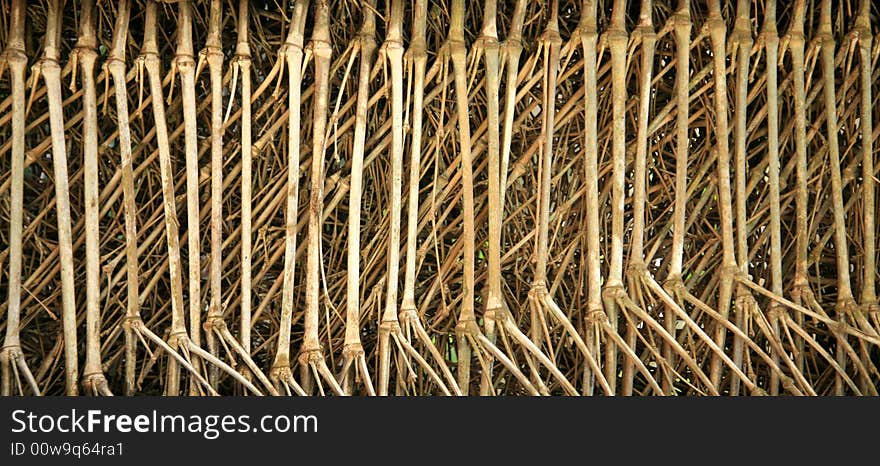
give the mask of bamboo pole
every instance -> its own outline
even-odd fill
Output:
[[[286,41],[279,56],[280,60],[286,61],[288,72],[288,154],[285,227],[285,243],[283,285],[279,333],[271,375],[278,391],[290,394],[291,390],[300,395],[306,395],[305,391],[293,378],[290,365],[291,325],[293,311],[294,267],[296,248],[297,219],[299,184],[300,136],[301,114],[300,105],[304,38],[303,33],[309,4],[308,0],[299,0],[294,6],[291,23]]]
[[[641,46],[641,57],[639,79],[639,101],[635,157],[633,163],[633,225],[632,250],[630,264],[631,271],[627,284],[630,289],[639,283],[639,273],[644,267],[645,262],[644,257],[647,170],[648,166],[648,123],[651,101],[651,85],[657,36],[654,30],[652,16],[653,0],[642,0],[640,9],[639,22],[633,34]],[[633,395],[634,365],[630,359],[624,362],[620,394],[626,396]],[[637,343],[637,329],[629,324],[626,328],[626,341],[629,348],[635,348]],[[671,377],[665,377],[662,382],[662,393],[671,394]]]
[[[748,1],[738,0],[736,10],[736,18],[733,32],[730,39],[736,58],[734,125],[734,148],[736,243],[736,257],[739,267],[740,273],[747,276],[749,272],[749,259],[747,203],[748,194],[746,184],[748,173],[746,156],[748,108],[749,60],[754,42],[751,32]],[[746,328],[747,307],[754,305],[746,287],[738,286],[734,307],[736,324],[741,330]],[[732,351],[734,363],[739,367],[743,367],[744,351],[744,341],[739,338],[734,338]],[[733,377],[730,381],[730,395],[738,395],[740,388],[739,379]],[[772,138],[773,128],[769,128]]]
[[[122,182],[125,223],[125,252],[127,293],[126,308],[125,339],[126,348],[125,359],[126,366],[125,371],[126,395],[133,395],[137,389],[135,379],[137,367],[136,355],[137,341],[135,330],[136,322],[141,322],[139,294],[139,263],[137,246],[138,234],[137,226],[138,212],[136,204],[132,157],[132,147],[126,75],[126,47],[131,6],[128,0],[119,0],[112,47],[105,65],[114,82],[119,138],[120,161],[122,173]]]
[[[66,395],[72,396],[77,394],[78,378],[76,304],[74,286],[74,273],[68,172],[67,167],[67,152],[64,131],[64,116],[62,110],[60,52],[59,46],[61,31],[61,5],[59,1],[54,1],[49,4],[43,56],[35,69],[34,84],[38,75],[42,75],[47,88],[52,139],[52,157],[54,170],[58,232],[58,236],[62,293],[62,315],[64,339]]]
[[[681,297],[676,290],[684,288],[683,276],[684,242],[686,232],[689,149],[688,123],[689,117],[689,87],[688,78],[690,71],[690,39],[692,24],[688,0],[680,0],[677,10],[672,20],[676,46],[676,72],[675,91],[676,95],[675,160],[674,205],[671,256],[666,288],[681,302]],[[664,312],[665,329],[671,336],[676,337],[676,320],[673,312]],[[672,367],[676,365],[675,357],[670,346],[664,342],[663,351],[664,360]],[[667,371],[663,381],[663,388],[666,393],[672,392],[674,381]]]
[[[338,395],[342,395],[342,390],[326,364],[319,339],[319,270],[321,258],[321,221],[324,193],[324,157],[327,137],[325,133],[327,127],[329,90],[329,72],[331,53],[329,29],[330,21],[329,6],[327,0],[319,0],[315,6],[315,25],[310,45],[310,51],[314,54],[315,74],[315,86],[312,129],[312,156],[310,196],[309,202],[308,253],[306,275],[306,308],[304,322],[304,338],[299,359],[303,375],[303,389],[309,394],[313,383],[317,384],[319,391],[324,394],[321,379],[328,383],[331,390]]]
[[[179,234],[171,160],[161,80],[160,63],[156,34],[157,5],[153,0],[146,4],[143,46],[138,61],[139,74],[142,69],[146,70],[149,83],[159,156],[165,226],[170,278],[172,317],[171,315],[170,346],[171,352],[176,352],[178,348],[186,346],[187,334],[185,326],[179,241]],[[180,387],[180,373],[175,359],[169,359],[167,370],[167,381],[164,394],[171,396],[178,396]]]
[[[242,161],[241,190],[241,283],[240,336],[241,346],[247,354],[251,355],[252,315],[252,191],[253,178],[252,173],[253,165],[252,128],[251,53],[249,43],[249,0],[240,0],[238,12],[238,38],[235,58],[232,62],[233,72],[241,74],[241,157]]]
[[[837,274],[838,295],[835,311],[841,321],[849,320],[847,314],[855,309],[855,303],[851,286],[849,264],[849,256],[846,232],[842,179],[840,164],[840,151],[838,137],[838,118],[836,104],[836,94],[834,70],[835,66],[835,42],[831,30],[831,0],[822,0],[820,10],[819,34],[817,38],[820,45],[826,125],[826,134],[828,142],[828,155],[830,166],[832,207]],[[836,354],[838,365],[844,369],[848,363],[845,351],[838,350]],[[839,396],[845,393],[842,379],[838,376],[835,383],[835,394]],[[839,340],[845,340],[846,336],[840,336]]]
[[[31,390],[39,396],[41,391],[24,359],[20,340],[22,257],[23,204],[25,140],[25,81],[27,61],[25,39],[26,4],[21,0],[16,0],[11,4],[10,21],[5,58],[10,70],[12,86],[12,138],[9,243],[9,268],[7,297],[6,330],[0,357],[0,369],[2,376],[0,383],[0,394],[7,397],[12,394],[14,384],[21,391],[22,382],[19,377],[14,381],[12,374],[16,366],[29,384]]]
[[[733,213],[730,177],[729,132],[728,120],[729,104],[727,95],[726,68],[725,60],[727,51],[726,25],[721,14],[720,1],[712,0],[709,6],[709,18],[706,26],[709,30],[711,40],[715,89],[715,112],[714,133],[717,153],[718,205],[720,216],[723,255],[721,269],[721,277],[716,306],[723,320],[727,320],[729,316],[734,277],[738,270],[734,250]],[[716,353],[712,357],[710,371],[711,381],[717,390],[720,386],[722,374],[722,364],[720,355]],[[715,331],[714,339],[716,347],[724,349],[727,330],[722,326],[718,326]]]
[[[202,262],[199,217],[199,168],[198,153],[196,97],[195,91],[196,67],[192,34],[192,6],[190,1],[185,0],[178,3],[178,22],[177,47],[170,74],[180,76],[183,107],[186,165],[187,234],[188,268],[189,335],[194,345],[201,345],[201,315],[202,311],[201,298]],[[209,378],[216,387],[216,372]],[[174,79],[172,78],[172,93]]]
[[[361,278],[360,263],[361,248],[360,243],[361,203],[363,187],[363,161],[367,127],[367,117],[370,89],[370,78],[373,56],[376,48],[374,2],[370,2],[364,9],[364,17],[358,40],[357,48],[353,50],[349,64],[360,54],[356,111],[356,119],[351,168],[352,172],[351,177],[349,204],[347,266],[346,309],[345,336],[343,354],[343,368],[338,378],[346,394],[352,394],[354,379],[360,380],[369,395],[376,395],[366,364],[366,359],[360,337],[360,282]],[[350,369],[353,373],[353,378],[349,373]]]

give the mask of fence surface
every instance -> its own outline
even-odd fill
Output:
[[[870,0],[611,1],[317,0],[284,1],[1,0],[0,21],[0,286],[2,394],[318,394],[877,395],[880,388],[880,309],[877,298],[877,173],[878,9]]]

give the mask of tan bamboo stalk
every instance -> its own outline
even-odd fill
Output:
[[[76,304],[74,286],[74,271],[72,247],[71,222],[66,149],[61,89],[60,45],[61,25],[61,1],[55,0],[49,3],[43,56],[34,71],[43,77],[47,90],[54,171],[58,228],[58,243],[61,268],[62,308],[62,322],[64,338],[65,362],[65,392],[68,396],[77,395],[78,373],[76,323]]]
[[[768,168],[770,213],[770,231],[771,239],[770,252],[771,292],[783,296],[780,194],[779,124],[778,95],[778,59],[779,40],[776,22],[776,0],[768,0],[765,5],[765,14],[760,39],[766,51],[767,89],[767,108],[768,150],[769,164]],[[769,316],[773,333],[778,336],[781,330],[777,313],[783,311],[774,300],[770,305]],[[773,372],[770,381],[770,395],[779,395],[779,376]],[[788,357],[773,349],[772,354],[774,363],[779,364],[781,357]]]
[[[81,5],[80,14],[80,35],[71,56],[72,67],[80,64],[83,84],[83,156],[85,197],[86,289],[86,357],[82,381],[84,391],[93,395],[112,395],[102,370],[100,334],[101,326],[100,287],[100,254],[98,188],[98,171],[97,108],[94,70],[97,57],[97,41],[94,23],[95,5],[94,0],[84,0]],[[75,70],[73,77],[75,83]]]
[[[502,210],[498,213],[503,216],[503,207],[505,203],[505,196],[507,185],[508,172],[513,134],[513,129],[517,96],[517,88],[520,58],[523,50],[523,40],[522,33],[527,4],[525,0],[516,0],[507,37],[502,46],[506,68],[504,106],[504,125],[501,146],[501,153],[500,184],[501,194],[499,200]]]
[[[858,46],[860,58],[859,75],[862,81],[860,96],[862,101],[860,104],[861,114],[858,119],[862,135],[862,167],[863,173],[862,200],[863,252],[862,250],[864,273],[859,306],[852,305],[851,311],[852,324],[871,335],[880,335],[880,324],[877,320],[877,308],[874,280],[876,260],[875,256],[874,205],[874,187],[871,128],[872,128],[870,104],[870,87],[870,79],[864,75],[871,72],[870,55],[863,52],[865,39],[869,48],[872,41],[870,23],[869,8],[860,3],[854,26],[849,35],[852,52]],[[861,392],[873,394],[876,389],[871,381],[873,377],[867,371],[875,374],[880,374],[871,359],[869,350],[863,343],[860,347],[860,356],[856,356],[848,347],[846,351],[853,356],[856,367],[863,371],[861,379]],[[848,209],[854,203],[852,198],[846,205]],[[845,69],[851,74],[851,67],[848,62]],[[861,123],[867,117],[867,127],[863,127]],[[847,176],[843,183],[848,183],[851,178]]]
[[[170,347],[173,352],[185,346],[188,339],[184,319],[180,252],[179,247],[179,236],[171,158],[162,88],[160,64],[156,34],[156,2],[151,0],[146,5],[143,44],[138,64],[146,69],[150,85],[150,90],[160,165],[165,223],[171,292],[171,305],[172,311],[170,337]],[[178,361],[172,358],[168,360],[168,371],[164,394],[171,396],[179,395],[180,374],[177,366]]]
[[[712,0],[709,4],[709,16],[707,24],[711,41],[713,60],[715,111],[715,139],[717,155],[718,199],[718,207],[721,221],[722,255],[721,277],[716,307],[724,321],[729,317],[734,277],[738,271],[734,248],[733,215],[730,175],[729,132],[728,119],[729,105],[727,93],[726,68],[726,25],[721,13],[720,0]],[[722,370],[721,354],[713,353],[710,365],[710,377],[713,385],[717,390],[721,384]],[[714,339],[715,345],[724,350],[727,329],[719,325],[715,331]]]
[[[859,121],[861,131],[862,169],[863,229],[864,233],[863,242],[863,280],[860,300],[864,310],[875,313],[879,311],[876,293],[876,245],[875,200],[874,149],[873,141],[872,96],[873,63],[871,57],[873,41],[870,19],[870,0],[861,0],[854,33],[858,41],[860,62],[861,96],[860,110],[861,114]]]
[[[125,234],[125,252],[127,295],[125,325],[125,377],[126,395],[132,396],[137,388],[135,383],[137,339],[133,323],[141,321],[139,294],[139,269],[137,243],[137,210],[135,199],[131,144],[125,59],[131,6],[128,0],[119,0],[117,8],[112,47],[105,65],[114,82],[117,116],[124,210]]]
[[[195,345],[201,345],[201,268],[199,210],[199,179],[197,117],[195,88],[196,66],[192,34],[192,8],[190,0],[184,0],[178,3],[178,27],[177,48],[170,74],[180,74],[183,107],[186,165],[187,229],[189,311],[189,337]],[[216,372],[215,375],[209,378],[216,387]]]
[[[285,220],[285,253],[281,313],[278,339],[275,357],[270,375],[279,390],[290,394],[291,390],[300,395],[307,395],[303,389],[292,376],[290,364],[291,325],[293,310],[294,270],[296,250],[296,243],[299,178],[301,105],[301,95],[304,30],[308,9],[309,0],[298,0],[294,6],[289,32],[284,45],[279,53],[279,60],[286,60],[288,71],[288,166],[286,196],[287,200]]]
[[[499,101],[500,73],[499,69],[500,51],[496,22],[497,10],[497,0],[485,0],[483,7],[483,26],[476,47],[482,53],[485,63],[486,76],[485,81],[487,115],[488,197],[488,291],[484,316],[484,326],[487,338],[495,343],[495,324],[498,313],[503,312],[504,300],[502,289],[501,264],[501,224],[503,216],[503,206],[500,202],[501,193],[500,158],[500,130]],[[480,396],[488,396],[492,391],[492,377],[494,360],[491,355],[486,355],[487,375],[481,379]]]
[[[611,22],[606,35],[610,51],[612,74],[612,188],[611,210],[612,216],[610,265],[608,278],[604,285],[605,309],[611,329],[617,333],[619,315],[616,303],[611,297],[615,291],[623,287],[624,198],[626,170],[625,154],[626,134],[625,108],[626,104],[626,56],[629,37],[625,27],[625,0],[615,0],[613,4]],[[617,363],[617,348],[614,341],[607,341],[605,347],[605,376],[613,394],[616,390],[618,368]]]
[[[598,158],[597,65],[598,58],[597,49],[598,38],[597,29],[597,4],[595,0],[584,0],[582,4],[582,19],[580,25],[582,46],[584,50],[585,114],[585,136],[584,151],[585,163],[586,217],[587,295],[588,299],[585,338],[585,343],[593,354],[599,354],[599,329],[598,322],[605,318],[601,293],[601,277],[599,217]],[[604,380],[604,375],[590,364],[584,364],[583,395],[593,395],[595,379]]]
[[[232,63],[234,72],[241,72],[241,156],[242,160],[241,185],[241,279],[240,338],[241,346],[247,354],[251,355],[252,305],[252,171],[252,150],[251,57],[249,42],[248,0],[240,0],[238,12],[238,38],[236,48],[236,56]]]
[[[474,269],[475,263],[474,203],[473,190],[473,166],[470,127],[468,108],[468,93],[466,71],[467,52],[464,36],[465,6],[463,0],[452,0],[450,27],[448,39],[449,57],[452,60],[456,101],[456,108],[461,158],[461,166],[463,222],[463,228],[461,240],[463,245],[463,280],[461,309],[456,329],[458,348],[458,385],[463,395],[467,395],[469,391],[472,349],[466,337],[467,327],[475,325],[474,301],[475,285]]]
[[[526,10],[526,2],[522,0],[517,0],[512,13],[508,34],[504,42],[500,44],[501,52],[501,66],[505,68],[504,121],[501,138],[500,155],[498,174],[498,185],[499,193],[497,201],[500,208],[494,211],[490,205],[490,214],[498,217],[493,221],[502,224],[504,216],[504,201],[513,133],[520,56],[523,50],[522,33]],[[486,321],[487,337],[494,342],[494,322],[489,323],[489,318],[493,316],[487,309]],[[501,242],[502,233],[499,228],[497,241]],[[490,262],[494,260],[490,251]],[[490,228],[490,236],[494,230]],[[493,311],[498,319],[497,311]],[[498,260],[500,269],[500,256]],[[504,303],[502,294],[502,305]]]
[[[202,53],[208,63],[211,91],[211,125],[210,150],[211,154],[210,167],[211,178],[210,213],[210,257],[208,271],[210,283],[210,296],[207,320],[208,327],[212,328],[217,324],[221,329],[226,328],[222,318],[222,227],[223,167],[223,114],[222,91],[223,58],[221,34],[221,27],[223,10],[221,0],[212,0],[210,4],[209,26],[205,49]],[[212,332],[208,331],[206,337],[209,350],[213,356],[218,356],[218,344]],[[209,373],[209,379],[216,388],[218,372],[213,368]]]
[[[645,215],[648,138],[648,122],[650,110],[651,85],[657,36],[654,30],[652,18],[653,0],[641,0],[639,23],[633,34],[635,39],[641,44],[641,61],[639,77],[639,100],[635,157],[633,165],[633,225],[631,263],[644,267],[645,262],[644,248],[645,234]],[[630,359],[624,362],[621,386],[621,395],[631,396],[633,391],[634,365]],[[637,330],[634,325],[628,325],[626,335],[628,347],[636,348]],[[663,393],[670,394],[670,386],[662,386]],[[637,277],[640,267],[636,267],[631,273]],[[633,279],[628,282],[629,286],[633,287],[638,280]],[[671,382],[670,377],[664,377],[663,383]]]
[[[542,87],[542,96],[541,149],[539,161],[539,183],[537,201],[537,212],[535,242],[536,267],[529,296],[532,311],[531,328],[531,338],[538,346],[543,338],[542,331],[545,317],[541,311],[543,307],[539,298],[539,290],[546,294],[547,266],[549,255],[550,184],[552,176],[553,141],[555,118],[555,108],[558,74],[560,63],[560,50],[562,41],[558,29],[558,0],[549,0],[548,5],[550,16],[539,44],[539,51],[536,55],[536,60],[543,52]],[[545,344],[552,345],[549,339]]]
[[[5,60],[9,66],[12,88],[12,133],[9,244],[9,271],[8,278],[6,331],[0,356],[0,368],[2,372],[0,383],[0,396],[11,396],[13,388],[13,378],[11,374],[15,366],[25,378],[34,394],[40,395],[41,391],[25,361],[20,344],[22,257],[24,170],[26,120],[25,105],[25,81],[27,62],[25,37],[26,5],[23,0],[14,0],[11,5]],[[22,387],[21,379],[16,379],[17,386]]]
[[[356,111],[356,121],[353,142],[348,220],[347,271],[345,337],[343,351],[343,367],[339,379],[346,394],[352,394],[353,379],[361,380],[369,395],[375,395],[360,337],[360,257],[361,253],[360,240],[361,205],[363,178],[363,161],[367,127],[367,115],[369,104],[372,62],[376,47],[375,36],[376,32],[374,8],[375,2],[371,0],[363,9],[363,23],[350,59],[352,61],[360,54]],[[349,369],[353,372],[354,377],[349,377]]]
[[[490,228],[489,248],[490,276],[490,307],[484,317],[487,335],[483,335],[478,327],[469,325],[464,330],[476,353],[483,372],[479,393],[486,395],[495,393],[492,381],[493,364],[496,357],[524,387],[532,395],[549,394],[549,390],[540,378],[533,361],[533,356],[549,369],[554,378],[558,380],[567,393],[576,394],[575,389],[555,365],[518,327],[513,317],[508,310],[501,293],[500,256],[501,231],[500,226],[503,210],[501,172],[507,169],[499,167],[499,117],[498,100],[500,49],[497,39],[496,21],[497,5],[493,2],[487,2],[484,6],[484,25],[481,35],[474,45],[473,61],[484,55],[490,77],[486,80],[490,121],[488,125],[490,168],[489,218]],[[532,372],[534,384],[496,346],[495,322],[499,322],[506,349],[510,351],[508,334],[514,338],[513,342],[523,347],[527,364]],[[521,34],[525,6],[519,2],[515,8],[511,36],[516,40]],[[507,89],[513,96],[516,91],[516,73],[513,72],[514,84]],[[516,49],[517,45],[510,44],[512,49]],[[513,107],[511,103],[511,126]]]
[[[434,362],[440,369],[452,393],[460,394],[456,380],[442,356],[424,327],[416,309],[415,290],[418,232],[419,192],[419,184],[421,173],[422,134],[425,79],[427,60],[426,25],[427,15],[427,0],[416,0],[413,10],[413,32],[406,58],[411,67],[412,83],[412,109],[411,157],[410,164],[406,256],[404,289],[399,318],[404,328],[404,335],[408,337],[414,335],[428,350]]]
[[[427,10],[426,0],[416,0],[413,9],[413,31],[409,49],[407,50],[406,59],[410,64],[412,100],[411,147],[407,213],[407,234],[404,288],[399,319],[407,326],[410,317],[414,314],[417,322],[419,320],[416,312],[415,291],[417,252],[418,248],[419,183],[421,176],[421,163],[423,112],[427,55],[426,32]],[[443,363],[442,357],[438,362]]]
[[[840,164],[840,153],[838,137],[838,118],[836,104],[835,75],[835,41],[832,33],[831,4],[830,0],[822,0],[820,8],[820,18],[817,39],[820,47],[823,79],[822,83],[826,123],[826,135],[828,142],[828,156],[830,163],[832,210],[834,221],[834,234],[837,271],[837,301],[835,309],[839,321],[846,322],[848,313],[855,310],[856,305],[851,287],[849,265],[850,267],[846,231],[843,186]],[[837,364],[844,369],[847,365],[847,357],[845,351],[837,350]],[[838,375],[835,380],[835,395],[843,395],[845,391],[842,378]],[[846,336],[839,336],[839,339],[844,340]]]
[[[688,0],[680,0],[676,12],[671,20],[675,36],[676,49],[675,76],[676,115],[675,136],[676,143],[675,152],[675,176],[672,242],[670,262],[666,287],[678,300],[682,299],[675,290],[684,288],[683,275],[684,240],[686,232],[687,207],[689,142],[688,128],[689,112],[690,37],[692,24]],[[675,315],[667,309],[664,313],[664,323],[666,331],[672,336],[676,336]],[[675,367],[675,356],[670,345],[665,342],[662,348],[662,354],[670,367]],[[663,380],[663,392],[670,393],[673,388],[673,380],[668,371]]]
[[[736,228],[736,258],[739,264],[740,273],[744,276],[749,276],[749,262],[747,201],[747,173],[746,150],[747,138],[749,59],[753,44],[749,14],[750,2],[746,0],[737,0],[736,19],[730,40],[736,60],[734,123],[735,208]],[[746,306],[752,306],[747,288],[738,285],[735,306],[735,320],[738,327],[745,330],[747,313]],[[744,343],[742,339],[734,337],[732,352],[734,362],[738,367],[742,367],[744,355]],[[730,378],[730,395],[737,396],[740,389],[739,378]]]
[[[403,146],[403,41],[402,37],[403,19],[403,3],[399,0],[395,0],[390,3],[390,14],[387,21],[388,28],[382,48],[382,55],[388,60],[391,70],[391,177],[390,182],[391,188],[389,212],[389,233],[386,276],[386,301],[380,324],[378,390],[379,396],[387,396],[390,377],[391,339],[399,340],[400,334],[397,305],[399,274],[400,222]]]
[[[621,337],[618,333],[618,305],[623,306],[620,302],[626,295],[623,286],[623,243],[625,172],[625,104],[626,100],[625,83],[627,46],[630,39],[625,29],[625,2],[615,1],[612,11],[612,20],[606,37],[611,51],[612,83],[612,207],[611,262],[609,278],[604,287],[603,294],[607,316],[599,315],[596,321],[606,337],[605,362],[605,378],[607,382],[606,392],[612,396],[616,391],[618,349],[622,351],[627,361],[634,364],[644,375],[654,391],[662,394],[661,388],[640,359]],[[555,86],[547,89],[555,96]]]
[[[330,43],[330,22],[329,5],[327,0],[320,0],[316,3],[314,29],[310,47],[314,55],[315,73],[315,91],[313,97],[312,154],[308,236],[306,284],[306,308],[304,320],[304,338],[300,356],[300,364],[303,371],[303,387],[306,392],[310,393],[312,377],[323,395],[322,379],[327,382],[334,393],[342,395],[343,391],[326,364],[319,337],[321,241],[321,229],[324,194],[324,157],[326,148],[330,77],[329,72],[332,50]]]
[[[870,23],[870,3],[863,0],[859,6],[859,11],[853,33],[858,40],[860,63],[861,91],[861,110],[860,123],[862,143],[862,189],[863,211],[862,215],[864,236],[863,237],[863,280],[860,301],[863,311],[869,313],[873,320],[873,326],[862,313],[857,313],[857,319],[861,327],[867,332],[877,334],[880,324],[878,317],[880,309],[876,295],[876,242],[875,219],[875,188],[873,148],[872,97],[871,87],[872,83],[872,66],[871,53],[873,38]],[[870,387],[870,377],[864,377],[862,390],[867,391]],[[869,357],[864,356],[866,364],[871,362]]]
[[[805,11],[805,0],[796,0],[793,10],[792,19],[787,36],[788,47],[792,56],[792,65],[794,104],[794,134],[796,165],[795,206],[795,268],[793,284],[793,298],[798,305],[811,304],[813,297],[808,278],[807,260],[809,239],[808,220],[808,170],[806,124],[805,56],[805,37],[804,33]],[[796,348],[796,362],[799,370],[803,371],[805,364],[803,341],[798,341]],[[802,315],[797,314],[798,323],[802,323]]]

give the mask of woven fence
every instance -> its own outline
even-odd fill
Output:
[[[150,0],[1,0],[0,8],[0,309],[2,394],[545,395],[877,395],[880,388],[880,309],[877,294],[878,87],[877,5],[869,0],[612,1],[228,0],[157,2]]]

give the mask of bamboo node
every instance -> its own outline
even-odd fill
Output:
[[[8,358],[8,361],[14,361],[23,356],[23,352],[22,351],[19,342],[10,343],[0,348],[0,359],[4,358],[2,357]]]
[[[588,311],[585,317],[586,321],[593,324],[597,324],[608,320],[607,314],[605,313],[603,309],[593,309]]]
[[[298,361],[302,366],[313,364],[320,364],[324,359],[324,358],[320,345],[316,348],[303,349],[298,357]]]
[[[343,355],[345,358],[354,359],[364,355],[363,347],[361,343],[346,343],[343,348]]]

